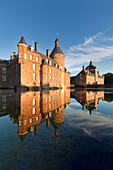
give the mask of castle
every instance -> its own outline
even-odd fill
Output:
[[[23,36],[22,36],[18,44],[17,43],[18,49],[18,53],[17,55],[15,51],[11,56],[10,60],[4,60],[0,59],[0,79],[1,79],[0,83],[0,87],[8,87],[12,88],[16,86],[25,86],[30,87],[34,86],[38,87],[47,88],[55,87],[62,88],[66,88],[70,87],[70,74],[64,65],[65,63],[65,56],[59,46],[59,42],[58,35],[55,41],[55,46],[50,55],[49,53],[49,49],[46,50],[46,55],[44,55],[38,51],[38,42],[35,42],[35,47],[34,49],[31,45],[27,45],[25,40]]]
[[[76,76],[72,77],[71,78],[71,84],[74,84],[78,86],[82,86],[87,87],[85,86],[90,86],[95,85],[93,86],[97,85],[99,86],[100,84],[100,86],[104,85],[104,76],[102,76],[100,75],[98,70],[96,65],[95,67],[92,62],[91,60],[88,67],[87,65],[86,69],[84,65],[82,71],[79,72]]]

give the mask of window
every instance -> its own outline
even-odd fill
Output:
[[[22,121],[19,121],[19,126],[22,126]]]
[[[24,120],[24,125],[26,125],[26,120]]]
[[[2,69],[2,73],[5,74],[6,74],[6,68],[3,67]]]
[[[49,109],[51,109],[51,104],[49,104]]]
[[[55,74],[55,70],[53,68],[53,74]]]
[[[50,75],[50,81],[52,81],[52,77]]]
[[[49,73],[51,73],[51,68],[49,68]]]
[[[55,77],[53,77],[53,81],[55,82]]]
[[[36,61],[39,61],[39,57],[36,57]]]
[[[46,111],[48,111],[48,106],[46,106]]]
[[[36,117],[36,121],[40,120],[38,119],[40,118]]]
[[[48,80],[48,74],[46,74],[46,80]]]
[[[36,78],[36,73],[33,73],[33,80],[37,79]]]
[[[24,57],[26,60],[26,54],[24,52]]]
[[[48,98],[46,98],[46,103],[48,103]]]
[[[51,101],[52,97],[51,99],[51,95],[49,98],[49,101]]]
[[[46,71],[48,71],[48,67],[46,67]]]
[[[48,59],[46,59],[47,64],[48,63]]]
[[[37,65],[33,64],[33,70],[36,70],[36,66]]]
[[[33,105],[37,104],[36,103],[36,99],[34,97],[33,99]]]
[[[30,123],[32,123],[32,119],[30,119]]]
[[[6,75],[2,75],[2,81],[6,81]]]
[[[2,104],[2,109],[5,110],[6,108],[6,104]]]
[[[22,58],[22,53],[21,54],[20,52],[19,57]]]
[[[56,66],[57,68],[57,63]]]
[[[49,65],[51,65],[51,59],[49,62]]]
[[[55,96],[53,96],[53,100],[55,100]]]
[[[35,114],[36,113],[36,109],[34,108],[33,107],[32,114]]]
[[[6,96],[2,96],[2,102],[6,102]]]
[[[32,59],[32,55],[30,55],[30,59]]]
[[[54,102],[53,104],[53,109],[54,107]]]
[[[51,117],[51,112],[49,112],[49,117]]]

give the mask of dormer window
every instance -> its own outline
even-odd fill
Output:
[[[47,64],[48,63],[48,59],[46,59]]]
[[[49,65],[51,65],[51,59],[49,62]]]
[[[57,65],[56,63],[56,67],[57,69]]]
[[[31,47],[31,51],[34,51],[34,49],[35,48]]]

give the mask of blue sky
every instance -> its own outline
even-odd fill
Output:
[[[62,50],[66,56],[66,66],[71,73],[72,76],[77,74],[79,72],[83,65],[87,66],[90,60],[93,60],[94,64],[97,65],[101,75],[108,72],[113,72],[113,0],[31,0],[0,0],[0,58],[10,59],[9,58],[13,51],[17,51],[17,44],[23,34],[27,43],[32,45],[35,41],[39,41],[39,51],[45,54],[46,49],[50,48],[50,53],[54,46],[54,41],[56,38],[56,33],[59,33],[60,46]]]

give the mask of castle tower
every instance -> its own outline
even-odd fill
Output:
[[[27,45],[23,36],[22,34],[22,36],[18,44],[17,43],[18,49],[18,53],[19,57],[18,55],[19,59],[19,63],[21,63],[23,61],[24,57],[24,53],[26,53],[27,49]]]
[[[60,69],[62,70],[61,77],[61,86],[63,89],[64,85],[64,73],[65,67],[64,69],[65,60],[65,56],[59,46],[59,43],[58,34],[57,37],[55,41],[55,46],[51,54],[50,55],[51,58],[55,60],[56,60],[57,64],[58,64]]]
[[[63,72],[64,70],[65,56],[59,46],[59,43],[58,34],[57,37],[55,41],[55,46],[51,54],[50,53],[50,57],[54,59],[55,61],[56,59],[56,61],[60,67]]]

